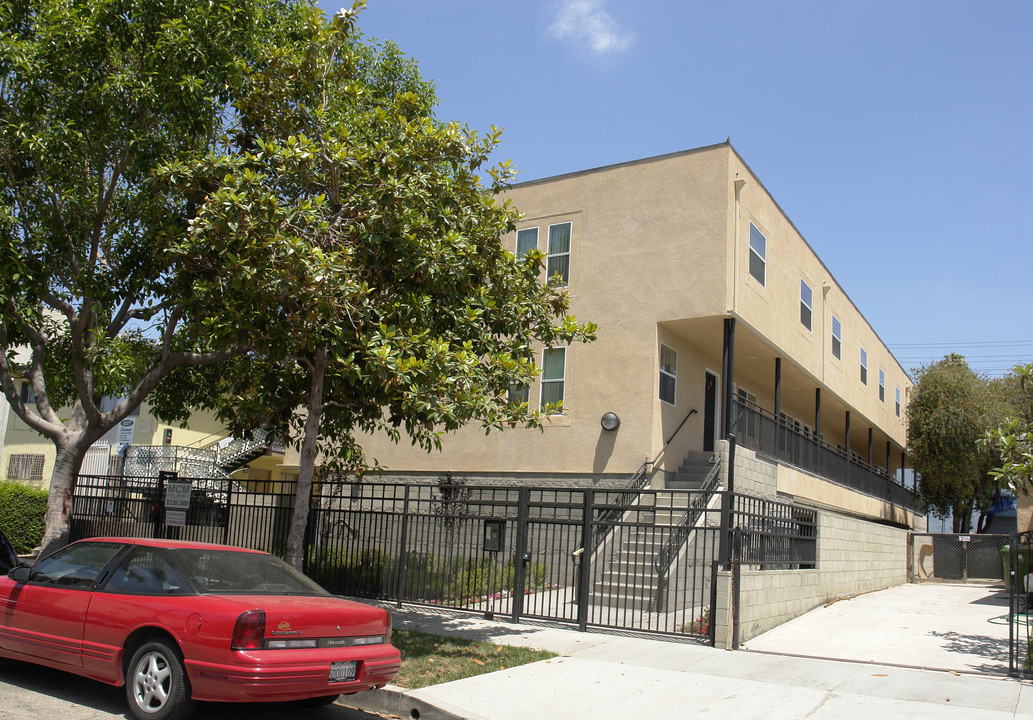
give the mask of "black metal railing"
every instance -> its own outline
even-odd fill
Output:
[[[639,497],[640,491],[649,484],[652,474],[652,469],[680,431],[691,417],[698,412],[694,407],[679,424],[652,460],[647,459],[631,477],[613,503],[602,509],[597,517],[597,523],[592,540],[592,552],[598,551],[605,541],[618,519],[632,507]]]
[[[741,564],[763,570],[788,569],[812,569],[816,567],[818,530],[816,510],[753,496],[735,495],[733,509],[733,525],[737,538],[735,545],[736,560]]]
[[[912,490],[897,482],[884,468],[866,463],[853,455],[818,438],[811,432],[793,425],[755,404],[736,397],[734,403],[735,420],[733,426],[739,444],[862,493],[920,513],[925,512],[925,506]]]
[[[1009,592],[1009,672],[1014,676],[1033,679],[1033,532],[1024,532],[1011,536],[1007,551],[1004,555],[1008,561],[1006,580]]]
[[[654,567],[661,576],[665,575],[690,534],[704,516],[718,486],[720,463],[715,463],[704,480],[697,494],[693,498],[688,508],[658,553],[654,561]]]

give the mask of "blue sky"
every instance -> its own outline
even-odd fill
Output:
[[[955,350],[967,356],[975,369],[999,375],[1018,362],[1033,362],[1031,213],[1033,150],[1033,1],[873,0],[857,3],[817,1],[551,0],[369,0],[358,21],[365,35],[396,42],[438,86],[440,117],[486,131],[492,124],[505,130],[497,159],[511,158],[524,181],[731,140],[741,154],[907,370]],[[323,9],[332,14],[342,3],[320,0]]]

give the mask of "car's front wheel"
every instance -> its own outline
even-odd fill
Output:
[[[181,656],[177,648],[164,639],[156,638],[145,643],[135,651],[129,664],[126,680],[126,694],[131,714],[139,720],[183,720],[193,711],[195,703],[191,698]]]

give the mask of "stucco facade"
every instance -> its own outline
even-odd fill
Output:
[[[379,437],[363,438],[363,447],[393,475],[422,475],[451,471],[479,479],[543,478],[600,482],[629,477],[644,461],[656,458],[656,471],[674,471],[686,456],[710,451],[723,434],[726,392],[742,398],[836,446],[848,447],[855,456],[892,475],[900,471],[905,443],[904,407],[911,384],[906,373],[781,208],[730,144],[723,144],[520,184],[506,195],[524,214],[516,232],[503,239],[514,253],[537,232],[537,249],[548,254],[554,227],[568,237],[569,261],[567,284],[573,314],[600,325],[596,343],[566,348],[562,375],[564,414],[551,419],[544,431],[510,430],[486,436],[476,427],[445,435],[441,453],[429,453]],[[603,430],[599,419],[610,411],[621,418],[617,431]],[[734,350],[728,372],[729,343],[724,334],[729,320],[734,320]],[[542,381],[529,388],[529,404],[541,401]],[[810,304],[804,311],[801,281],[811,290]],[[866,357],[866,382],[862,382],[862,349]]]

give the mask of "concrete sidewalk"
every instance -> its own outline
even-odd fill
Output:
[[[454,635],[496,643],[545,648],[562,657],[408,692],[394,687],[341,699],[341,704],[405,718],[487,720],[590,717],[599,720],[651,717],[791,718],[928,718],[938,720],[1033,720],[1033,685],[1000,676],[822,659],[798,656],[838,636],[849,636],[865,626],[866,604],[857,604],[858,612],[831,631],[821,625],[792,633],[796,640],[781,649],[789,655],[744,651],[723,651],[700,644],[605,633],[582,633],[568,629],[488,622],[477,617],[429,608],[387,606],[395,616],[395,628]],[[924,668],[936,663],[919,663]]]

